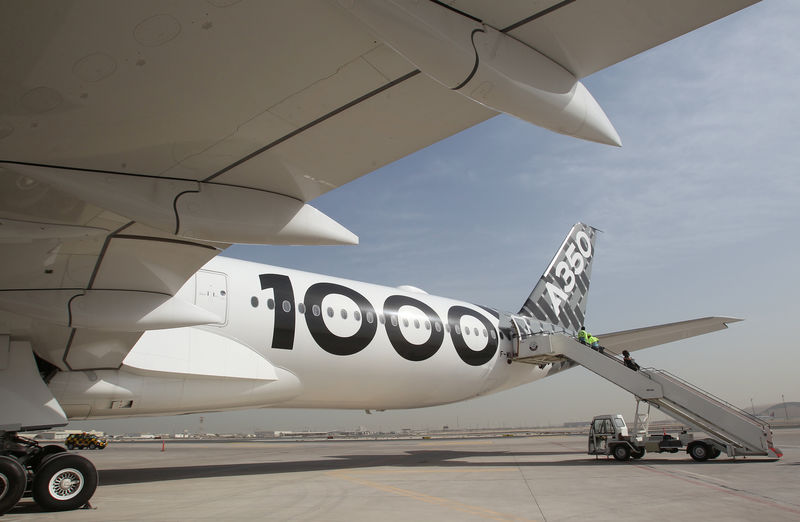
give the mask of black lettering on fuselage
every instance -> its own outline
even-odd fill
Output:
[[[390,341],[396,352],[402,357],[410,361],[422,361],[431,357],[438,351],[442,344],[444,337],[444,333],[440,325],[441,320],[434,310],[426,304],[416,299],[407,296],[391,295],[384,303],[384,314],[389,318],[399,315],[399,311],[402,306],[408,306],[413,307],[423,312],[427,318],[430,335],[427,341],[419,345],[411,343],[403,336],[399,321],[386,320],[385,328]]]
[[[420,300],[405,295],[391,295],[383,302],[384,326],[389,340],[396,352],[406,360],[418,362],[431,358],[441,347],[447,330],[459,357],[469,366],[481,366],[493,359],[498,350],[497,329],[479,310],[457,305],[450,307],[447,313],[447,329],[434,309]],[[317,345],[327,352],[339,356],[353,355],[361,351],[371,343],[377,333],[378,319],[374,308],[367,298],[354,289],[335,283],[320,282],[310,286],[304,295],[302,312],[309,332]],[[296,327],[294,293],[290,277],[282,274],[260,274],[261,290],[272,289],[275,301],[272,348],[293,350]],[[325,297],[332,294],[344,296],[355,303],[359,316],[348,320],[360,320],[359,330],[349,337],[342,337],[331,332],[325,322],[325,311],[321,305]],[[408,320],[399,311],[404,306],[418,309],[428,319],[413,327],[429,329],[430,334],[425,342],[418,344],[410,343],[402,333],[403,322]],[[476,351],[470,348],[464,337],[467,326],[462,331],[461,320],[465,317],[471,317],[481,323],[486,344],[484,348]],[[493,315],[498,314],[494,310],[483,308]],[[474,329],[476,337],[480,337],[478,330]]]

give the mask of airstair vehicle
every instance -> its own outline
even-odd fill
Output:
[[[730,457],[755,455],[782,457],[782,452],[773,446],[772,430],[766,422],[736,407],[665,371],[651,368],[635,371],[625,366],[619,358],[609,352],[601,353],[590,348],[563,334],[543,335],[523,335],[518,336],[518,351],[513,361],[539,365],[567,359],[582,366],[631,393],[640,401],[644,401],[697,431],[706,433],[710,438],[694,441],[687,446],[687,452],[696,460],[705,460],[724,452]],[[637,421],[633,431],[643,432],[637,405]]]

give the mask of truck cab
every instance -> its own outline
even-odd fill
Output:
[[[616,441],[627,440],[629,435],[627,426],[621,414],[607,414],[594,417],[590,426],[588,446],[588,453],[595,455],[611,455]]]

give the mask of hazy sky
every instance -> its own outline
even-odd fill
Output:
[[[581,220],[605,231],[598,238],[586,321],[590,331],[600,333],[713,315],[744,318],[728,330],[635,353],[638,363],[666,369],[741,407],[800,399],[800,352],[796,321],[800,311],[799,241],[800,199],[797,152],[800,147],[800,1],[769,0],[586,78],[583,82],[605,110],[624,141],[620,149],[559,136],[510,117],[499,116],[390,165],[311,202],[360,236],[360,247],[232,247],[225,255],[276,265],[393,286],[411,284],[432,293],[517,312],[572,224]],[[407,427],[543,425],[590,418],[603,412],[633,413],[635,402],[630,395],[580,367],[500,394],[448,406],[365,415],[364,411],[258,410],[203,415],[207,432],[264,429],[395,428]],[[71,427],[94,427],[116,431],[174,431],[199,429],[199,414],[179,417],[73,423]]]

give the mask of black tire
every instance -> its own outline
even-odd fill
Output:
[[[66,443],[66,448],[69,450],[73,450],[75,449],[75,445],[70,442]]]
[[[60,511],[76,509],[86,504],[95,492],[98,482],[98,476],[95,466],[87,459],[79,455],[68,453],[62,453],[51,456],[41,467],[34,477],[32,489],[34,501],[43,509],[49,511]]]
[[[621,461],[626,461],[630,459],[631,453],[629,446],[626,444],[616,444],[612,450],[613,456],[616,460]]]
[[[711,448],[711,452],[709,458],[710,459],[715,459],[720,456],[721,452],[718,448],[712,446]]]
[[[646,452],[646,448],[640,448],[642,449],[632,451],[630,456],[634,459],[640,459],[645,456]]]
[[[97,449],[97,447],[95,443],[90,443],[88,447],[89,450],[93,450]]]
[[[0,456],[0,515],[3,515],[13,508],[22,497],[25,490],[27,480],[25,470],[21,463],[12,457],[4,456]]]
[[[56,445],[46,445],[27,463],[35,472],[48,460],[54,455],[66,452],[64,447]]]
[[[707,460],[710,457],[711,453],[709,446],[702,442],[698,442],[690,445],[687,449],[687,451],[694,460],[700,462]]]

